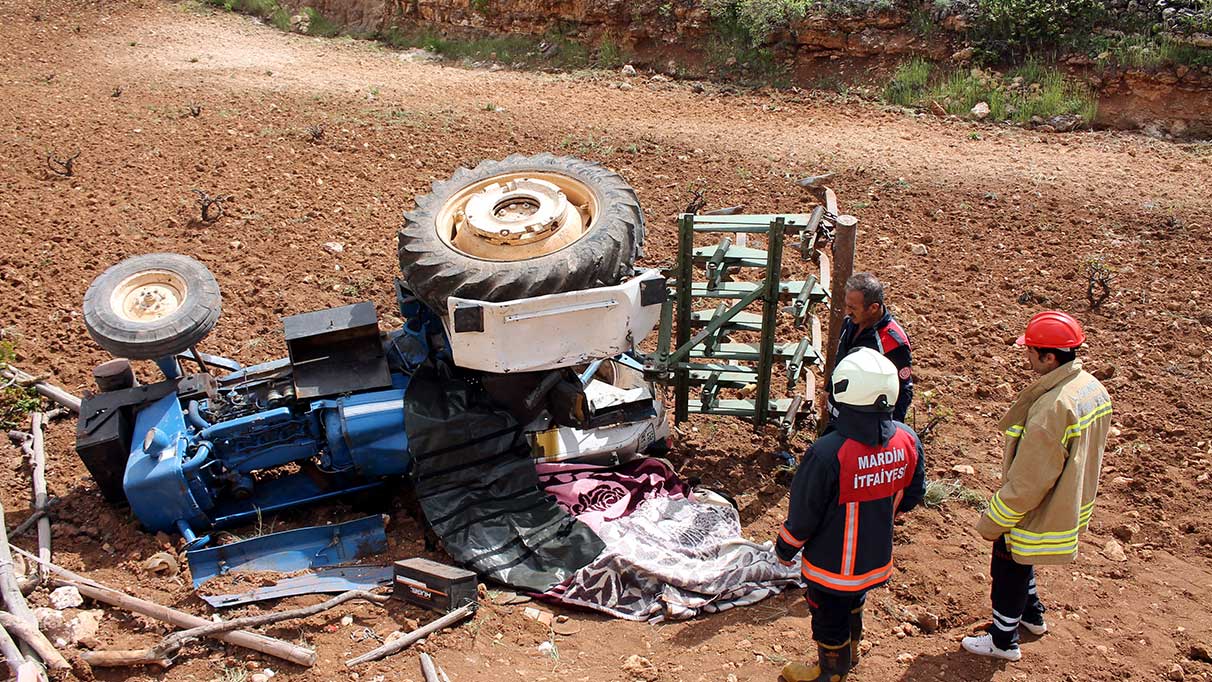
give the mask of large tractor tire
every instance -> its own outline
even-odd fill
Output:
[[[447,314],[447,300],[450,296],[497,302],[616,284],[633,273],[633,262],[641,253],[644,231],[643,215],[636,193],[619,175],[593,162],[543,153],[535,156],[513,155],[501,161],[484,161],[473,169],[459,168],[448,181],[434,183],[430,194],[418,198],[416,210],[407,213],[399,237],[399,259],[404,280],[415,296],[441,316]]]
[[[202,340],[215,327],[221,311],[221,298],[218,283],[205,265],[190,257],[167,252],[130,257],[109,268],[94,280],[86,292],[83,305],[84,323],[91,337],[103,348],[117,357],[132,359],[158,359],[187,350]]]

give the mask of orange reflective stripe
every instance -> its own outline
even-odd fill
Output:
[[[785,525],[780,527],[779,536],[783,541],[797,549],[802,547],[804,545],[804,541],[796,539],[787,529]]]
[[[843,575],[853,575],[855,558],[857,547],[858,513],[858,502],[851,502],[847,504],[841,570]]]
[[[891,559],[888,564],[861,575],[853,576],[842,575],[822,569],[810,563],[805,558],[802,563],[802,574],[806,580],[837,590],[849,592],[863,590],[885,581],[891,577],[893,566]]]

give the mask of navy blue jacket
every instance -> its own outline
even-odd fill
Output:
[[[790,561],[802,550],[802,576],[823,590],[836,593],[859,593],[885,583],[892,574],[893,519],[896,515],[913,509],[925,495],[924,453],[917,435],[905,424],[892,420],[888,414],[864,413],[840,404],[834,430],[814,442],[800,464],[792,482],[789,511],[776,543],[776,552],[783,561]]]
[[[897,421],[904,422],[913,397],[911,346],[906,332],[885,308],[884,316],[874,326],[859,331],[857,326],[848,316],[844,320],[839,338],[838,351],[836,356],[839,361],[855,349],[862,347],[870,348],[882,354],[890,360],[898,370],[899,394],[891,417]],[[836,407],[833,402],[831,392],[831,383],[827,382],[831,415],[836,413]]]

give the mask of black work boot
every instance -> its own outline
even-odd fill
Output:
[[[800,663],[788,663],[782,670],[779,680],[783,682],[844,682],[851,667],[851,643],[847,642],[841,645],[833,646],[818,642],[818,663],[815,667]]]
[[[863,604],[850,612],[850,646],[851,656],[850,669],[852,670],[858,665],[861,655],[860,648],[863,632]]]

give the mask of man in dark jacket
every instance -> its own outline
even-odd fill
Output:
[[[875,350],[889,359],[896,368],[899,385],[899,390],[891,418],[897,421],[904,421],[913,398],[912,363],[910,342],[907,333],[888,311],[884,302],[884,293],[882,285],[874,275],[864,272],[853,274],[846,282],[845,295],[845,309],[847,316],[843,323],[839,338],[837,357],[839,361],[857,348],[863,347]],[[836,417],[834,402],[830,395],[830,417]]]
[[[793,480],[788,517],[780,531],[775,548],[780,561],[788,566],[802,549],[802,575],[808,582],[807,598],[812,616],[813,636],[818,645],[818,666],[789,663],[780,674],[784,682],[840,682],[857,663],[862,631],[862,612],[867,591],[883,584],[892,576],[893,517],[914,508],[924,496],[924,454],[918,436],[907,426],[890,418],[899,390],[897,370],[889,360],[875,350],[863,347],[840,359],[831,380],[837,411],[835,430],[815,441],[802,461]]]

